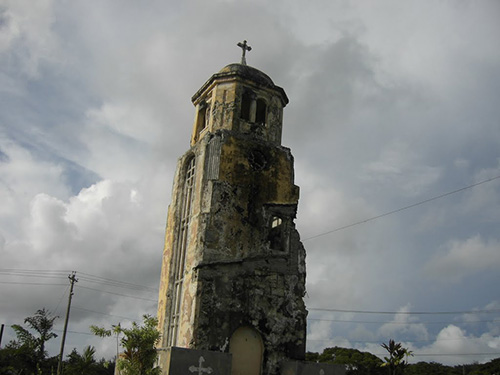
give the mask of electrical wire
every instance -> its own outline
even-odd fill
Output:
[[[351,310],[342,309],[320,308],[311,307],[307,310],[314,311],[364,314],[419,315],[448,315],[471,314],[488,314],[500,312],[500,309],[479,310],[467,311],[438,311],[434,312],[424,311],[409,312],[393,311]],[[114,287],[118,287],[145,292],[157,292],[157,289],[141,285],[79,272],[78,274],[80,279],[86,282],[95,283]],[[47,278],[66,278],[68,271],[52,270],[30,270],[8,269],[0,269],[0,275]],[[415,324],[445,324],[452,323],[457,324],[464,323],[491,322],[498,322],[498,319],[469,322],[388,322],[363,321],[332,319],[321,319],[309,318],[308,321],[327,321],[347,323],[372,324],[402,324],[406,325]],[[130,298],[154,302],[158,300],[129,295],[78,285],[79,288]],[[473,355],[497,355],[494,353],[461,353],[459,354],[415,354],[415,356],[450,356]],[[132,321],[138,321],[129,317],[105,313],[74,306],[73,308],[78,310],[125,319]],[[38,283],[26,282],[6,282],[0,281],[0,283],[7,284],[46,285],[64,286],[68,287],[67,284]],[[407,342],[417,343],[432,342],[436,340],[403,340]],[[378,341],[356,341],[348,340],[354,343],[378,343]],[[93,335],[92,333],[73,331],[67,331],[76,334]],[[313,341],[335,342],[333,339],[323,340],[308,339],[308,341]],[[59,300],[58,307],[62,299]],[[61,330],[54,329],[56,332]],[[456,339],[447,339],[450,340],[458,340]]]
[[[387,216],[421,205],[428,203],[465,190],[499,179],[500,179],[500,175],[486,180],[448,192],[419,202],[406,206],[372,217],[356,222],[346,225],[315,235],[302,239],[303,242],[327,235],[332,233],[346,229],[355,226],[362,224]]]
[[[307,309],[310,311],[314,311],[337,312],[346,313],[369,314],[379,314],[402,315],[450,315],[473,314],[483,314],[500,313],[500,309],[477,310],[467,311],[438,311],[434,312],[426,311],[417,311],[413,312],[407,311],[381,311],[359,310],[350,310],[327,308],[322,308],[308,307]]]
[[[57,313],[57,311],[62,301],[62,300],[70,288],[70,285],[67,285],[67,286],[60,298],[56,306],[56,308],[52,311],[53,315],[56,315]]]
[[[397,340],[405,343],[434,343],[452,341],[469,341],[476,340],[476,337],[462,337],[458,338],[438,339],[412,340]],[[351,340],[347,338],[341,338],[351,343],[364,344],[379,344],[381,340]],[[308,337],[307,341],[326,342],[336,342],[337,340],[336,338],[330,339],[309,339]]]
[[[95,336],[93,333],[87,332],[83,332],[77,331],[67,330],[68,333],[80,334],[92,336]],[[63,332],[63,330],[62,329],[54,328],[53,327],[53,331],[59,332]],[[105,338],[109,338],[107,337],[98,337],[96,336],[96,338],[100,338],[98,339]]]
[[[464,324],[485,323],[489,323],[500,322],[500,319],[484,320],[479,320],[467,322],[467,321],[458,322],[454,321],[447,321],[425,322],[405,322],[383,321],[366,321],[352,320],[330,319],[325,319],[307,318],[308,321],[318,321],[333,322],[346,323],[369,324],[381,324],[386,325],[384,324],[399,325],[425,325],[438,324],[442,325],[447,324]]]
[[[139,320],[132,318],[123,316],[112,314],[101,312],[96,311],[87,309],[80,307],[74,306],[71,308],[78,310],[84,311],[97,314],[120,318],[129,320],[137,322]]]
[[[81,272],[78,272],[79,278],[80,280],[84,280],[90,282],[97,283],[114,286],[131,289],[148,291],[156,293],[158,292],[158,289],[143,285],[112,279],[89,274]]]
[[[128,295],[123,294],[119,293],[112,292],[99,289],[92,288],[79,285],[77,288],[81,288],[85,289],[99,292],[104,293],[121,296],[131,298],[148,301],[157,302],[157,299],[152,299],[134,296]]]
[[[70,270],[44,270],[22,269],[0,269],[0,274],[19,276],[34,277],[49,278],[66,277],[67,273],[73,272]]]
[[[151,293],[158,293],[158,289],[146,286],[99,276],[76,271],[46,270],[18,269],[0,269],[0,275],[41,278],[50,278],[67,279],[67,272],[74,272],[78,275],[79,281],[81,281],[122,288]],[[0,283],[10,284],[8,283],[17,284],[39,285],[38,283],[32,284],[28,282],[4,282],[0,281]]]
[[[477,356],[475,355],[484,356],[488,356],[492,355],[493,356],[500,355],[500,352],[496,353],[438,353],[434,354],[428,353],[417,353],[412,355],[417,357],[422,356],[430,356],[434,357],[441,356]],[[383,356],[388,354],[386,353],[384,354],[374,354],[376,355]]]
[[[0,284],[5,284],[24,285],[37,285],[58,286],[67,286],[67,284],[46,283],[25,282],[16,282],[0,281]]]

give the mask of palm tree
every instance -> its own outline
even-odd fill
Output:
[[[96,362],[94,357],[96,349],[92,346],[88,346],[84,348],[83,354],[79,354],[75,348],[68,356],[68,360],[66,366],[66,373],[73,375],[91,375],[96,373]]]
[[[380,345],[389,352],[389,357],[384,357],[385,362],[381,366],[389,368],[389,375],[396,375],[397,373],[404,374],[404,369],[408,363],[408,357],[413,355],[413,353],[407,349],[402,347],[401,343],[396,343],[394,340],[390,339],[388,345],[384,343]],[[404,360],[406,356],[406,361]]]

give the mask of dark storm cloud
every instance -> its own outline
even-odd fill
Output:
[[[312,239],[308,238],[499,175],[500,111],[498,104],[500,55],[491,37],[499,33],[497,3],[427,4],[384,1],[371,4],[323,1],[320,6],[286,2],[211,2],[169,3],[153,1],[146,5],[133,2],[46,2],[10,1],[3,7],[0,43],[0,177],[0,246],[5,267],[21,269],[72,270],[157,288],[166,213],[176,160],[188,148],[194,112],[190,97],[213,74],[227,64],[240,60],[236,43],[246,38],[253,47],[247,62],[270,75],[291,99],[285,111],[283,144],[293,150],[301,196],[297,224],[308,251],[308,306],[355,310],[420,311],[498,309],[497,276],[499,184],[495,181],[409,210]],[[462,353],[493,350],[498,343],[498,327],[470,322],[476,315],[456,316],[442,324],[429,324],[419,317],[395,314],[380,324],[340,323],[331,320],[364,320],[358,314],[311,310],[309,326],[309,349],[319,350],[326,346],[348,345],[377,352],[380,342],[391,336],[416,352],[441,353],[446,350]],[[77,285],[71,330],[87,333],[89,324],[113,324],[139,318],[143,313],[155,313],[155,292],[113,288],[82,279]],[[67,293],[67,278],[63,270],[59,287],[0,284],[2,298],[11,302],[0,312],[10,324],[45,306],[61,315]],[[103,355],[113,355],[116,344],[81,334],[70,337],[68,346],[96,345]],[[470,356],[449,358],[454,363],[472,360]]]

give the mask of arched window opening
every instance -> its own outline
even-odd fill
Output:
[[[280,227],[278,226],[282,225],[282,219],[280,217],[276,216],[274,216],[272,220],[271,227],[273,228]]]
[[[259,124],[264,124],[266,123],[266,119],[267,107],[266,102],[262,99],[258,99],[256,103],[256,111],[255,122]]]
[[[206,115],[207,109],[206,103],[201,104],[199,110],[198,114],[197,133],[198,134],[206,127],[207,117]]]
[[[203,129],[208,128],[210,120],[211,112],[211,107],[210,102],[207,102],[206,104],[204,116]]]
[[[252,96],[251,92],[245,91],[242,96],[241,107],[241,116],[240,114],[241,119],[248,121],[250,121],[251,117]]]
[[[184,186],[181,198],[180,212],[179,213],[180,219],[177,230],[177,241],[175,247],[173,256],[172,269],[174,282],[171,303],[167,342],[169,346],[176,346],[179,325],[181,312],[182,296],[182,290],[185,267],[186,254],[188,243],[188,232],[191,213],[191,207],[195,173],[195,158],[191,157],[186,163]]]
[[[268,240],[270,245],[270,249],[275,250],[282,251],[285,249],[284,242],[284,227],[282,218],[278,216],[272,216],[269,231]]]
[[[210,103],[211,102],[203,101],[199,104],[198,109],[198,113],[196,127],[196,136],[197,136],[207,128],[209,124],[210,116]]]

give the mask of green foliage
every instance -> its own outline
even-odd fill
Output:
[[[39,335],[34,335],[27,329],[19,325],[12,325],[12,328],[15,332],[20,345],[33,350],[34,353],[38,360],[43,360],[47,354],[45,350],[45,343],[49,340],[58,336],[52,331],[54,320],[58,317],[51,317],[49,312],[44,309],[37,310],[34,316],[25,318],[24,322]]]
[[[155,346],[161,336],[157,328],[157,319],[145,314],[143,317],[143,325],[141,326],[134,322],[131,328],[123,328],[119,325],[114,325],[109,329],[93,326],[90,327],[91,331],[98,336],[103,337],[108,337],[114,334],[123,335],[121,342],[123,348],[123,352],[118,359],[118,369],[125,375],[160,375],[160,370],[155,364],[157,357],[157,352]]]
[[[462,375],[462,369],[452,368],[454,367],[447,366],[434,362],[426,363],[428,362],[417,362],[419,363],[409,365],[406,369],[405,372],[406,375],[419,375],[423,374],[436,375]]]
[[[347,374],[352,375],[387,375],[388,369],[381,366],[382,362],[378,357],[366,352],[361,352],[355,349],[349,349],[336,347],[324,349],[323,353],[309,352],[306,353],[306,361],[328,363],[345,364],[348,369]],[[475,363],[466,365],[454,366],[448,366],[433,362],[420,362],[413,364],[406,364],[404,371],[404,375],[500,375],[500,357],[484,364]]]
[[[325,363],[329,363],[345,365],[347,370],[347,374],[368,375],[372,375],[383,374],[380,368],[382,361],[377,357],[368,352],[364,352],[354,349],[336,347],[332,348],[326,348],[321,354],[315,353],[306,353],[306,359],[316,362]]]
[[[13,325],[12,327],[16,335],[16,340],[12,340],[2,349],[0,349],[0,375],[47,375],[56,373],[58,360],[58,356],[48,357],[45,348],[46,342],[58,336],[52,332],[54,322],[56,317],[51,316],[47,310],[41,309],[36,312],[34,316],[29,317],[24,320],[26,327],[19,325]],[[96,350],[92,347],[87,347],[82,355],[78,354],[75,348],[67,357],[69,358],[64,362],[63,371],[64,375],[114,375],[114,363],[108,362],[103,359],[97,362],[94,357]]]
[[[24,322],[27,326],[27,328],[20,325],[11,325],[16,335],[16,340],[13,340],[7,344],[6,348],[1,351],[0,360],[0,374],[13,374],[36,375],[46,373],[50,373],[56,364],[56,358],[47,358],[47,353],[45,349],[46,342],[58,336],[52,332],[54,320],[58,317],[51,316],[49,312],[43,308],[39,310],[33,316],[25,318]]]
[[[68,358],[64,366],[64,375],[112,375],[114,372],[114,364],[101,359],[98,363],[94,358],[95,352],[95,348],[92,346],[86,346],[82,354],[79,354],[75,349],[67,356]]]
[[[313,352],[306,352],[305,356],[305,360],[308,362],[319,362],[319,353]]]
[[[384,357],[385,362],[380,366],[384,367],[388,367],[391,375],[402,374],[404,373],[404,371],[408,364],[407,359],[405,362],[405,357],[411,356],[414,354],[407,349],[402,347],[401,343],[397,343],[391,339],[388,345],[384,343],[380,345],[389,352],[389,357]]]

